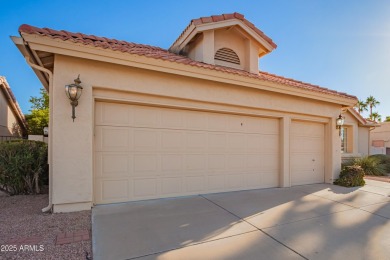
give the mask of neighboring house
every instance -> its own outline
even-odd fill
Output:
[[[381,124],[380,122],[380,127],[375,129],[371,132],[370,138],[371,142],[371,154],[385,154],[390,155],[390,122],[382,122]]]
[[[15,137],[21,137],[26,136],[27,130],[25,118],[17,102],[5,77],[0,76],[0,141],[7,140],[11,139]]]
[[[344,126],[342,127],[341,136],[341,144],[342,162],[347,160],[369,155],[370,153],[370,133],[374,128],[379,126],[377,123],[364,119],[359,113],[352,108],[347,108],[342,115],[346,118],[345,119]]]
[[[236,13],[194,19],[168,50],[156,47],[94,36],[23,25],[19,29],[21,37],[12,37],[15,43],[50,94],[49,158],[50,172],[50,200],[56,212],[90,209],[95,204],[100,204],[218,192],[319,183],[331,183],[338,177],[341,165],[340,138],[335,121],[343,109],[354,106],[357,101],[356,97],[310,84],[259,71],[258,60],[276,48],[274,42],[240,14]],[[80,74],[83,90],[76,109],[76,120],[71,119],[71,104],[63,90]]]

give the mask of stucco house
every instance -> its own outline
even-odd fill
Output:
[[[0,141],[7,140],[16,137],[21,137],[26,136],[27,130],[25,118],[13,93],[5,77],[0,75]]]
[[[341,166],[341,151],[339,131],[336,127],[336,120],[342,111],[355,105],[357,97],[314,85],[259,71],[259,58],[273,51],[277,46],[272,40],[239,13],[234,13],[193,19],[168,50],[157,47],[89,35],[23,25],[19,28],[20,36],[11,38],[50,94],[49,156],[50,172],[50,203],[45,210],[53,208],[54,212],[63,212],[90,209],[93,205],[207,193],[274,187],[288,187],[296,185],[316,183],[332,183],[338,176]],[[79,74],[83,90],[75,111],[75,120],[71,118],[72,108],[64,90]]]
[[[375,128],[380,125],[374,122],[364,119],[355,109],[351,108],[346,108],[342,114],[344,118],[344,124],[341,131],[341,147],[342,161],[346,161],[352,159],[370,155],[370,134]]]
[[[380,122],[380,127],[373,130],[370,135],[371,149],[371,154],[385,154],[390,155],[390,122],[382,122],[381,124]]]

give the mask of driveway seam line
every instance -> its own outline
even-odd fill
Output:
[[[245,222],[253,227],[264,234],[272,239],[281,245],[292,251],[303,258],[304,259],[308,260],[308,258],[307,258],[298,252],[280,241],[273,237],[269,234],[263,230],[254,225],[230,211],[218,204],[211,200],[207,198],[202,195],[198,195],[201,197],[205,199],[215,205],[219,207],[229,213],[236,217],[242,221]]]
[[[206,241],[204,241],[192,244],[176,247],[169,249],[164,250],[152,253],[134,257],[130,258],[125,259],[127,260],[131,260],[141,258],[143,257],[155,255],[171,251],[178,250],[184,248],[195,246],[212,242],[229,238],[247,234],[259,231],[257,230],[253,230],[249,231],[238,234],[228,236],[215,239]]]

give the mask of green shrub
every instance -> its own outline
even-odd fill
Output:
[[[21,194],[30,194],[39,193],[40,189],[48,175],[48,168],[47,161],[48,151],[47,144],[43,142],[20,140],[13,140],[15,141],[3,142],[0,143],[0,186],[12,195]]]
[[[381,160],[377,157],[369,156],[365,156],[367,157],[358,158],[351,160],[348,161],[342,164],[342,168],[346,167],[347,166],[360,166],[363,170],[365,175],[370,175],[381,176],[385,175],[386,171],[385,167],[381,162]]]
[[[351,166],[345,166],[340,173],[339,179],[335,180],[334,184],[346,187],[350,187],[363,186],[365,185],[365,182],[363,178],[364,176],[364,172],[361,166],[353,165]]]
[[[390,173],[390,155],[378,154],[376,155],[372,155],[368,157],[377,158],[380,162],[380,164],[382,164],[385,171],[385,173]]]

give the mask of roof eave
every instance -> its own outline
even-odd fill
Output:
[[[39,66],[41,65],[39,63],[36,59],[36,54],[34,58],[33,52],[26,42],[24,41],[22,37],[12,36],[11,35],[11,39],[19,50],[25,59],[27,58],[28,59],[35,64]],[[48,91],[49,87],[49,84],[48,79],[44,72],[38,70],[31,67],[31,68],[37,76],[40,81],[46,90]]]
[[[307,98],[338,104],[344,107],[350,107],[357,103],[357,98],[346,97],[302,89],[295,88],[284,84],[269,81],[221,71],[208,69],[154,58],[145,56],[106,49],[79,43],[76,43],[59,39],[53,39],[46,36],[42,36],[34,34],[22,33],[22,37],[31,49],[37,51],[44,51],[56,54],[100,61],[145,69],[209,80],[231,84],[279,93]],[[258,82],[264,82],[261,84]]]

